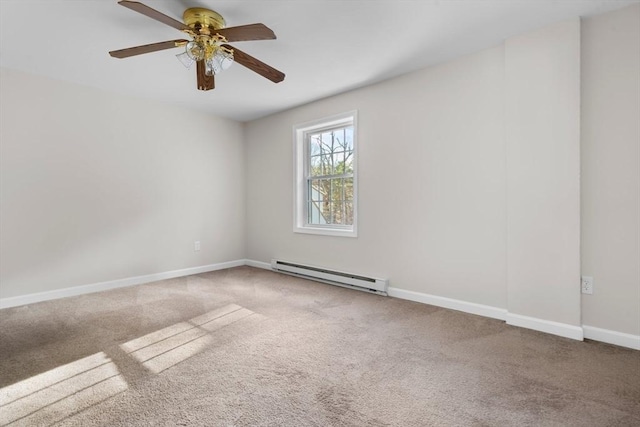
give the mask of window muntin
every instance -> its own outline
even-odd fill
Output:
[[[304,233],[357,237],[357,186],[356,167],[357,141],[356,112],[354,111],[300,125],[294,127],[295,173],[294,202],[294,231]]]

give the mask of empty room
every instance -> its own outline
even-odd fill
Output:
[[[0,0],[0,426],[640,426],[640,0],[140,0]]]

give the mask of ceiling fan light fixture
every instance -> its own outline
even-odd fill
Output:
[[[176,58],[186,67],[184,68],[190,69],[193,64],[195,61],[188,55],[186,51],[176,55]]]
[[[191,41],[185,45],[185,52],[190,59],[194,61],[198,61],[204,59],[206,50],[204,44],[200,42],[196,41]]]
[[[227,51],[222,48],[218,48],[212,56],[205,61],[207,75],[215,75],[229,68],[233,63],[233,56],[232,52]]]

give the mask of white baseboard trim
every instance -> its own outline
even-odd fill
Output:
[[[245,265],[252,267],[265,269],[270,270],[272,270],[271,264],[269,263],[246,259],[245,261]]]
[[[413,301],[464,312],[501,320],[504,320],[508,310],[490,306],[469,302],[443,297],[426,294],[418,292],[410,291],[393,287],[389,287],[387,292],[389,296]]]
[[[633,349],[640,350],[640,336],[613,331],[585,325],[581,327],[510,313],[505,309],[412,291],[397,288],[389,287],[388,292],[389,296],[413,301],[468,313],[506,321],[509,325],[531,329],[577,340],[590,339]],[[13,307],[50,300],[136,285],[174,278],[246,265],[252,267],[270,270],[272,264],[248,259],[241,259],[232,261],[121,279],[37,293],[5,298],[0,298],[0,309]]]
[[[527,328],[551,334],[578,340],[583,340],[583,331],[581,327],[540,319],[510,313],[505,309],[443,297],[391,287],[387,290],[389,296],[413,301],[455,310],[505,321],[509,325]]]
[[[583,324],[584,338],[607,343],[638,350],[640,350],[640,335],[635,335],[613,331],[585,325]]]
[[[535,318],[511,313],[507,313],[506,319],[506,323],[510,325],[534,330],[564,337],[581,341],[583,340],[583,331],[582,327],[568,324]]]
[[[246,259],[232,261],[183,269],[121,279],[90,284],[37,293],[5,298],[0,298],[0,309],[13,307],[45,301],[84,294],[137,285],[162,280],[219,270],[246,265]]]

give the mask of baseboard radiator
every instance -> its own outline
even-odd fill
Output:
[[[334,285],[377,294],[387,296],[388,279],[379,279],[368,277],[311,266],[273,259],[271,263],[272,270],[299,277]]]

